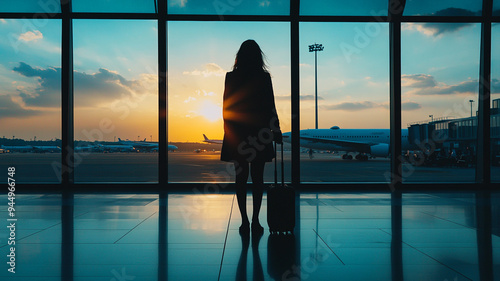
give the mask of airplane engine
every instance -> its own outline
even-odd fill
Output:
[[[387,144],[378,144],[370,147],[370,153],[372,156],[379,157],[387,157],[389,153],[389,145]]]

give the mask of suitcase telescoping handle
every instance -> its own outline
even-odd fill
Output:
[[[284,157],[283,159],[284,154],[283,143],[281,143],[281,160],[280,158],[281,166],[281,183],[283,187],[285,185],[284,180]],[[278,186],[277,173],[277,144],[278,143],[274,142],[275,164],[274,175],[275,182],[275,186],[277,187]]]

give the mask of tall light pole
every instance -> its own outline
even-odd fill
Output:
[[[473,114],[472,111],[473,113],[472,109],[474,100],[469,100],[469,101],[471,105],[471,117],[473,117]]]
[[[312,45],[309,45],[309,52],[314,52],[315,54],[315,128],[318,129],[318,103],[317,84],[317,52],[319,51],[323,51],[324,47],[323,48],[322,44],[316,44],[316,43]]]
[[[429,115],[430,119],[431,117],[431,122],[433,122],[433,115]]]

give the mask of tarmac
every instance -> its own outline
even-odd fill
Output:
[[[136,153],[99,153],[77,154],[75,159],[75,182],[156,182],[158,178],[158,153]],[[348,160],[342,160],[340,156],[324,153],[315,153],[312,160],[307,153],[301,153],[301,162],[300,169],[302,182],[368,182],[381,183],[388,182],[390,163],[388,158],[377,158],[366,161]],[[233,182],[234,178],[233,165],[229,163],[220,161],[220,151],[206,151],[197,153],[193,151],[168,152],[168,176],[169,182]],[[16,170],[15,179],[17,183],[52,183],[60,181],[59,177],[61,165],[61,154],[57,153],[36,154],[32,153],[6,153],[0,155],[0,169],[5,172],[7,178],[7,167],[14,166]],[[404,164],[403,178],[404,182],[438,182],[443,183],[466,182],[474,182],[475,168],[413,166],[409,164]],[[291,181],[291,151],[285,151],[285,181]],[[274,163],[267,163],[265,170],[265,182],[273,182]],[[492,167],[492,182],[500,182],[500,167]]]

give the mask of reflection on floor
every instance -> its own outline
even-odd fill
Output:
[[[295,235],[270,236],[267,230],[262,237],[241,237],[238,232],[240,217],[233,194],[207,195],[187,194],[170,194],[161,198],[157,195],[124,194],[114,195],[75,195],[64,201],[60,195],[22,195],[17,197],[16,216],[15,274],[8,272],[7,257],[11,247],[7,243],[10,232],[5,228],[0,232],[1,280],[37,281],[42,280],[136,281],[157,280],[442,280],[500,280],[500,194],[486,195],[486,202],[479,194],[404,194],[401,201],[388,194],[302,193],[300,197]],[[266,220],[266,201],[260,216],[264,225]],[[7,203],[0,208],[6,218]]]

